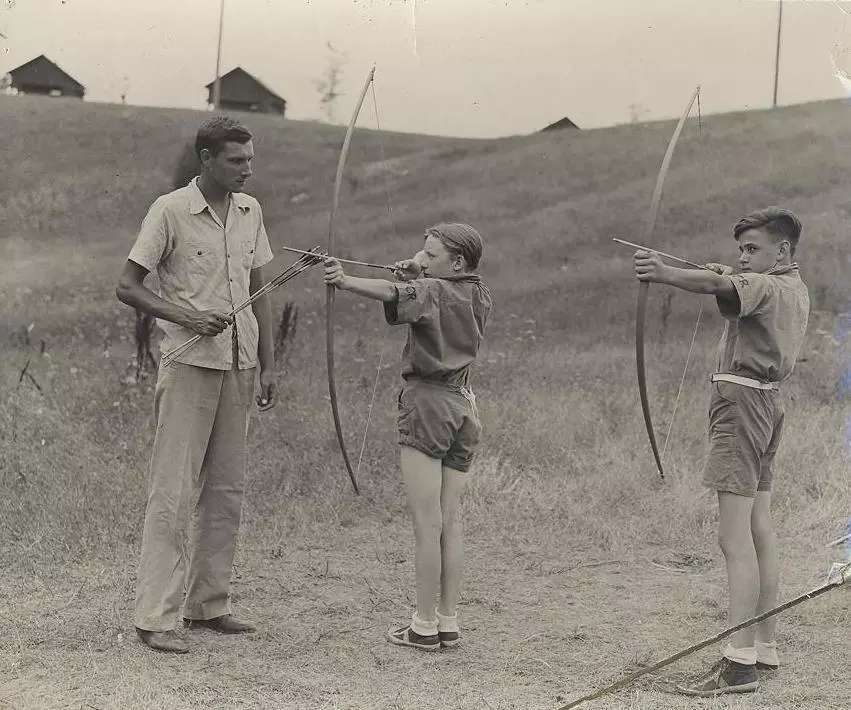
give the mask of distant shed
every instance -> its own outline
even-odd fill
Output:
[[[579,127],[567,117],[565,117],[553,123],[548,125],[541,130],[541,132],[555,130],[568,129],[572,129],[579,130]]]
[[[272,91],[253,76],[241,68],[237,67],[220,78],[220,96],[219,105],[222,110],[229,110],[277,114],[284,116],[287,101]],[[208,104],[214,104],[214,81],[204,86],[208,91]]]
[[[9,73],[12,87],[22,94],[33,94],[51,96],[68,96],[83,99],[86,88],[43,54],[8,72]]]

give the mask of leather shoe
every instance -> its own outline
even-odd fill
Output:
[[[184,654],[189,652],[190,648],[187,642],[180,638],[174,630],[160,632],[141,629],[137,627],[136,632],[142,642],[152,649],[165,652]]]
[[[234,617],[231,613],[205,620],[191,619],[184,618],[184,625],[188,628],[207,628],[216,632],[224,634],[233,634],[252,633],[256,631],[255,627]]]

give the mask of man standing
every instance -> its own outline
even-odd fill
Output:
[[[264,296],[232,317],[228,314],[263,284],[262,266],[273,259],[258,200],[243,193],[254,155],[251,132],[229,117],[213,117],[198,129],[195,145],[202,172],[186,186],[158,198],[150,208],[122,272],[116,294],[121,301],[155,317],[165,334],[161,349],[166,352],[196,334],[206,336],[167,367],[160,368],[155,395],[156,430],[151,460],[149,488],[137,585],[135,624],[140,639],[152,649],[185,654],[190,647],[175,631],[181,605],[186,626],[203,626],[221,633],[251,633],[255,628],[230,614],[230,578],[243,498],[248,424],[258,359],[260,391],[257,401],[262,412],[274,406],[276,395],[270,303]],[[159,296],[142,284],[146,275],[156,269],[160,284]]]

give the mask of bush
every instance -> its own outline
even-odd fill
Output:
[[[186,144],[180,156],[173,172],[172,183],[173,189],[177,189],[186,185],[196,176],[200,174],[201,168],[200,162],[195,152],[194,145],[194,141]]]

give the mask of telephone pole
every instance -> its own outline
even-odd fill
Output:
[[[777,36],[776,46],[775,69],[773,103],[773,107],[777,108],[778,87],[780,58],[781,36],[782,26],[783,0],[778,0],[778,13]]]
[[[220,66],[223,26],[224,8],[225,0],[220,0],[220,12],[217,51],[215,77],[213,89],[213,105],[215,110],[218,110],[220,105]]]

